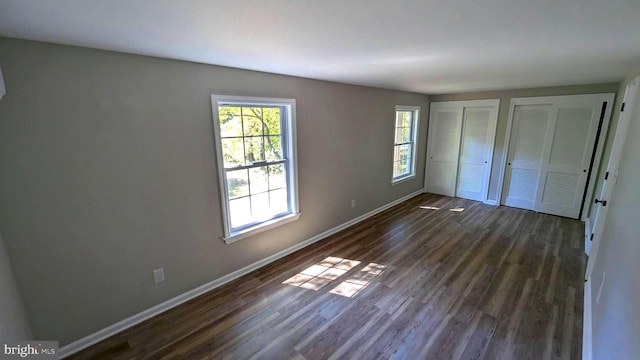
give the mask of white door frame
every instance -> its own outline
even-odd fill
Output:
[[[590,204],[593,196],[593,188],[596,182],[595,172],[599,167],[604,149],[604,145],[614,103],[615,93],[605,93],[601,94],[592,94],[570,95],[538,97],[513,98],[510,103],[510,108],[508,118],[505,141],[505,149],[499,179],[497,202],[499,205],[503,205],[503,201],[506,183],[505,182],[506,169],[511,149],[511,137],[515,107],[521,105],[529,105],[552,104],[558,100],[597,95],[601,95],[606,96],[607,105],[596,149],[596,156],[593,164],[591,168],[592,172],[587,184],[587,193],[584,200],[584,204]],[[588,211],[582,211],[581,219],[584,221],[588,215]]]
[[[605,200],[610,200],[617,177],[617,171],[625,141],[628,127],[636,108],[638,89],[640,82],[640,77],[636,77],[628,83],[625,90],[623,103],[625,111],[621,112],[613,141],[611,153],[607,167],[606,172],[609,172],[609,176],[603,184],[600,196]],[[591,276],[595,265],[599,247],[601,241],[606,219],[606,214],[608,210],[606,206],[598,205],[597,214],[597,220],[593,227],[594,238],[591,245],[591,249],[588,259],[585,274],[584,302],[583,343],[582,351],[583,355],[583,359],[592,360],[592,292],[593,288]],[[589,241],[590,236],[585,236],[585,249]]]
[[[580,218],[581,221],[586,221],[589,214],[591,205],[593,204],[595,187],[597,183],[598,170],[599,170],[606,143],[609,127],[615,104],[615,93],[608,93],[607,106],[605,110],[604,117],[600,130],[599,136],[597,140],[595,158],[590,170],[591,172],[588,181],[582,211]]]
[[[491,150],[488,158],[487,169],[483,183],[483,187],[484,198],[481,200],[485,203],[494,203],[488,201],[489,184],[495,148],[495,141],[500,102],[500,99],[485,99],[483,100],[451,101],[435,102],[431,102],[429,107],[430,109],[429,123],[428,125],[429,133],[427,138],[430,139],[432,126],[431,121],[434,111],[438,108],[443,109],[461,109],[462,111],[460,138],[458,145],[458,158],[462,139],[462,127],[464,124],[464,110],[468,107],[491,107],[493,113],[489,120],[489,129]],[[427,188],[429,162],[431,150],[430,141],[428,139],[427,149],[425,169],[424,186],[425,192]],[[459,163],[455,171],[454,197],[456,187],[457,189]]]
[[[630,121],[638,105],[637,100],[638,88],[640,84],[640,75],[628,83],[626,88],[623,102],[626,109],[620,114],[609,160],[606,171],[609,172],[609,178],[605,181],[600,195],[602,200],[611,200],[611,196],[618,176],[618,168],[622,153]],[[604,228],[608,208],[599,204],[598,215],[597,219],[594,219],[593,229],[594,237],[591,246],[590,254],[588,258],[585,279],[589,279],[593,270]]]

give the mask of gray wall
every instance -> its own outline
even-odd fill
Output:
[[[30,327],[24,308],[20,294],[16,285],[10,259],[7,254],[1,233],[0,236],[0,340],[10,341],[13,340],[31,340],[32,338]]]
[[[637,98],[635,111],[628,130],[619,169],[619,177],[608,205],[609,209],[596,263],[592,275],[592,313],[593,359],[610,359],[631,360],[640,358],[640,294],[640,262],[637,258],[640,254],[640,224],[638,213],[638,204],[640,204],[640,191],[638,187],[640,180],[640,110],[640,96]],[[599,303],[596,303],[598,288],[604,273],[606,277]],[[620,88],[624,91],[626,80]],[[615,132],[615,126],[610,131]]]
[[[0,62],[8,90],[0,105],[0,224],[36,338],[58,339],[63,345],[302,241],[371,210],[422,188],[429,98],[419,94],[355,86],[134,55],[26,41],[0,38]],[[227,246],[220,240],[222,225],[211,121],[210,94],[240,95],[297,98],[297,117],[301,219],[297,221]],[[416,178],[391,187],[393,120],[395,104],[422,106]],[[164,267],[167,281],[153,285],[152,269]],[[357,199],[357,208],[351,209],[351,199]]]
[[[496,200],[499,192],[499,179],[501,170],[507,150],[506,137],[506,133],[510,104],[512,98],[525,97],[548,96],[601,93],[615,93],[618,89],[618,83],[613,83],[609,84],[602,84],[569,86],[507,90],[465,93],[457,94],[435,95],[431,96],[431,102],[444,101],[477,100],[480,99],[500,99],[500,104],[497,127],[493,163],[490,180],[488,200]]]

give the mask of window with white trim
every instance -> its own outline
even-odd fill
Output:
[[[393,155],[393,170],[392,183],[415,177],[415,158],[417,139],[419,116],[420,107],[410,106],[396,106],[395,111],[394,146]]]
[[[212,99],[215,137],[222,197],[225,234],[225,242],[229,243],[298,218],[297,174],[295,124],[295,99],[255,98],[213,95]]]

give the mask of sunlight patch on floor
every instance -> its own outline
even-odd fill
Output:
[[[316,264],[311,266],[292,277],[284,281],[283,284],[299,287],[312,290],[318,290],[325,286],[334,280],[343,275],[354,267],[360,264],[360,261],[353,260],[334,257],[328,257]]]
[[[373,279],[381,275],[386,267],[383,265],[374,263],[370,263],[360,271],[352,276],[352,277],[344,281],[330,291],[331,293],[348,297],[354,297],[370,284]]]
[[[440,210],[440,208],[439,207],[429,206],[420,206],[420,209],[431,210]],[[458,207],[459,208],[453,208],[449,209],[449,211],[456,212],[462,212],[466,209],[462,208]]]
[[[328,257],[323,260],[305,269],[282,283],[283,284],[316,291],[337,280],[362,262],[360,261],[347,259],[336,257]],[[370,284],[373,279],[381,275],[387,266],[375,263],[370,263],[359,271],[340,283],[328,292],[347,297],[353,297],[359,293]]]

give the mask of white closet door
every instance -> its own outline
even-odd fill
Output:
[[[466,107],[464,110],[460,151],[456,196],[473,200],[481,201],[486,200],[486,196],[490,167],[490,160],[492,156],[493,146],[495,131],[495,123],[494,118],[496,118],[497,112],[494,107]]]
[[[426,191],[433,193],[450,196],[455,196],[456,180],[460,140],[460,135],[463,111],[461,107],[440,107],[433,103],[431,110],[429,128],[429,139],[428,164],[426,182]]]
[[[542,168],[542,161],[544,153],[544,146],[552,108],[552,104],[541,104],[537,105],[516,105],[513,112],[512,132],[509,150],[506,177],[507,188],[506,193],[505,205],[534,210],[536,201],[538,182]]]
[[[554,105],[554,113],[549,124],[552,135],[547,139],[543,158],[542,169],[537,194],[537,211],[567,217],[578,218],[584,194],[586,183],[602,109],[602,101],[598,101],[598,96],[590,97],[581,96],[573,98],[563,98]]]

